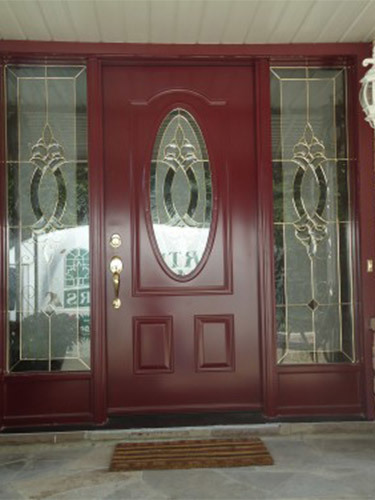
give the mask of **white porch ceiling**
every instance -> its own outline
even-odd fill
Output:
[[[147,0],[0,0],[0,39],[93,42],[165,43],[236,44],[257,43],[366,42],[375,39],[375,0]]]

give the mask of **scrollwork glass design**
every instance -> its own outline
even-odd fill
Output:
[[[179,276],[185,276],[191,274],[201,261],[207,245],[212,218],[212,184],[210,167],[206,145],[201,130],[193,116],[185,110],[178,108],[171,111],[163,121],[159,129],[153,150],[150,187],[151,215],[155,237],[162,258],[167,267],[175,274]]]
[[[272,135],[274,195],[274,224],[278,362],[282,364],[305,363],[336,363],[356,361],[354,334],[352,270],[352,230],[350,204],[350,175],[347,136],[346,68],[271,68]]]
[[[88,210],[88,186],[86,122],[86,71],[84,66],[8,65],[6,70],[8,214],[8,239],[9,243],[8,262],[8,367],[11,372],[34,371],[65,371],[88,370],[90,366],[90,306]]]
[[[311,258],[316,255],[317,247],[318,243],[327,236],[327,222],[323,217],[323,212],[326,207],[327,197],[327,181],[322,165],[326,161],[324,145],[315,137],[311,124],[307,123],[304,134],[294,148],[294,155],[292,161],[298,165],[293,184],[293,199],[295,210],[299,218],[294,223],[296,237],[306,248],[308,254]],[[311,209],[309,210],[309,193],[304,194],[302,188],[305,177],[310,174],[309,184],[316,182],[319,191],[318,202],[313,201]],[[315,188],[310,185],[310,190]]]

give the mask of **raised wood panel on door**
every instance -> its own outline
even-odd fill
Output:
[[[75,423],[92,421],[91,384],[90,376],[86,374],[60,374],[60,379],[54,374],[28,374],[18,376],[7,376],[4,391],[4,425],[25,426],[32,424]]]
[[[113,290],[112,276],[107,271],[107,289],[108,414],[125,414],[129,412],[172,412],[234,410],[259,410],[262,404],[261,395],[258,303],[257,194],[254,127],[254,69],[250,66],[184,66],[116,67],[107,66],[103,68],[105,200],[107,270],[110,258],[116,254],[123,259],[124,267],[121,277],[120,296],[123,305],[117,312],[112,308]],[[153,236],[149,210],[150,162],[156,134],[160,125],[170,111],[178,107],[185,109],[195,117],[206,142],[213,181],[214,215],[209,247],[200,267],[186,280],[172,275],[162,264]],[[108,244],[111,234],[120,233],[123,243],[117,250],[111,249]]]
[[[195,316],[195,322],[196,362],[198,371],[231,371],[235,369],[234,358],[234,318],[231,314],[227,316],[213,315],[211,316]]]
[[[327,365],[325,366],[288,366],[278,370],[278,414],[283,415],[306,415],[358,415],[364,412],[361,402],[361,373],[358,365]]]
[[[173,328],[173,322],[171,317],[158,317],[154,318],[134,318],[133,328],[134,368],[134,373],[167,373],[173,371],[173,340],[172,336]]]

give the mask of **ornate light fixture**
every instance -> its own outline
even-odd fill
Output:
[[[362,63],[365,67],[372,63],[372,66],[366,73],[362,79],[361,82],[362,85],[360,93],[360,102],[363,109],[366,115],[366,121],[368,121],[372,128],[375,128],[375,44],[373,50],[373,54],[372,58],[367,58]]]

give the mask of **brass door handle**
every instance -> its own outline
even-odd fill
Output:
[[[114,287],[115,297],[112,302],[113,308],[118,309],[121,307],[121,301],[119,297],[120,285],[120,274],[123,269],[123,264],[121,258],[117,256],[111,257],[110,266],[109,265],[112,275]]]

